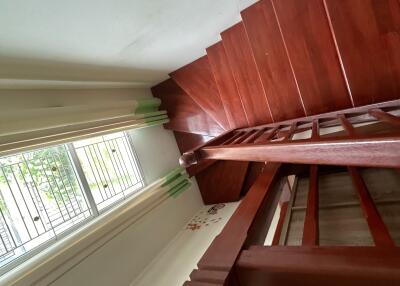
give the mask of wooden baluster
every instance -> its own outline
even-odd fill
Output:
[[[254,132],[254,130],[250,130],[248,131],[247,131],[239,137],[234,140],[234,141],[230,143],[230,145],[237,144],[239,144]]]
[[[244,144],[252,143],[260,136],[265,132],[267,128],[262,128],[260,129],[251,135],[242,142]]]
[[[278,127],[274,127],[272,130],[268,131],[261,135],[258,139],[254,141],[254,143],[259,144],[264,143],[268,143],[275,135],[279,128],[279,125]]]
[[[318,245],[319,233],[319,228],[318,224],[319,216],[318,212],[319,208],[318,183],[318,165],[310,165],[309,188],[309,192],[307,202],[307,206],[304,225],[302,244],[305,245]],[[319,120],[315,119],[312,123],[312,129],[311,140],[317,140],[320,138],[319,131]]]
[[[285,136],[284,135],[283,141],[289,141],[292,137],[294,134],[297,127],[297,122],[293,122],[290,127],[290,128]]]
[[[308,195],[306,212],[305,217],[303,234],[302,245],[306,245],[311,246],[318,245],[319,230],[318,225],[318,207],[319,203],[318,194],[318,165],[310,165],[309,187],[309,191]]]
[[[393,247],[395,245],[386,226],[383,221],[375,205],[361,176],[358,171],[355,167],[348,167],[348,170],[352,179],[355,188],[359,198],[361,207],[365,216],[372,236],[376,246],[389,247]]]
[[[288,208],[288,206],[289,202],[284,202],[281,207],[279,220],[278,221],[276,229],[274,235],[272,243],[272,245],[279,245],[280,238],[281,236],[284,223]]]
[[[349,137],[355,137],[357,135],[355,130],[353,126],[350,122],[346,117],[345,115],[341,114],[342,115],[338,115],[338,120],[339,118],[340,123],[346,132],[348,133]]]
[[[391,124],[391,125],[400,126],[400,117],[398,117],[383,111],[380,109],[373,109],[368,111],[369,114],[378,120]]]
[[[239,137],[243,135],[244,132],[240,131],[238,132],[233,136],[222,143],[219,145],[228,145],[230,144],[234,141]]]
[[[312,126],[312,131],[311,138],[312,140],[316,140],[320,138],[319,131],[319,121],[320,120],[316,119],[314,121],[313,119]]]
[[[386,247],[391,246],[395,246],[393,241],[386,226],[383,221],[369,193],[364,181],[358,171],[356,167],[348,167],[348,171],[352,179],[353,184],[359,198],[361,207],[368,224],[370,231],[376,246],[382,246]],[[339,116],[340,121],[343,127],[351,137],[356,136],[356,132],[352,124],[343,116]]]

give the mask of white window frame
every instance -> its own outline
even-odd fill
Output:
[[[70,227],[61,233],[46,241],[25,253],[17,257],[6,264],[0,267],[0,276],[1,276],[12,270],[21,264],[42,252],[51,245],[81,228],[86,224],[96,218],[100,215],[117,206],[127,199],[141,192],[147,185],[147,184],[139,158],[133,145],[133,142],[130,134],[127,130],[122,132],[127,140],[129,148],[137,165],[137,170],[139,174],[142,184],[140,189],[113,203],[105,207],[100,212],[99,210],[92,193],[81,163],[73,143],[74,142],[63,144],[67,149],[70,160],[75,172],[77,180],[85,197],[90,214],[90,216],[77,223],[77,224]],[[54,146],[44,147],[46,148],[50,148]]]

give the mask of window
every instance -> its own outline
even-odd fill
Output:
[[[56,240],[97,215],[116,203],[141,190],[145,185],[138,160],[128,134],[124,132],[119,132],[114,134],[78,141],[73,143],[51,147],[0,158],[0,267],[17,263],[23,258],[40,250],[41,247]]]

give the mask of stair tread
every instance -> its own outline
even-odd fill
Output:
[[[325,12],[323,1],[315,0],[272,0],[288,52],[289,56],[306,111],[307,115],[317,114],[351,107],[351,102],[350,98],[343,75]],[[307,11],[305,14],[298,11]]]
[[[249,126],[249,123],[236,85],[222,42],[219,42],[206,49],[209,60],[216,82],[227,117],[231,128],[237,128]]]
[[[221,33],[222,40],[240,95],[247,115],[251,126],[259,125],[265,123],[269,123],[273,121],[262,83],[259,76],[257,67],[252,56],[252,52],[243,23],[240,22]]]
[[[220,134],[225,131],[196,104],[171,78],[151,88],[154,96],[160,98],[162,102],[160,108],[161,109],[167,110],[170,121],[169,123],[165,124],[165,127],[171,130],[215,136]]]
[[[275,121],[281,121],[305,116],[300,94],[297,88],[295,79],[292,72],[289,60],[274,12],[270,1],[260,1],[244,10],[241,14],[250,42],[255,59],[272,114]]]
[[[389,100],[396,99],[400,97],[400,49],[400,39],[399,35],[400,27],[400,1],[389,0],[373,1],[335,1],[327,0],[326,4],[332,28],[339,50],[355,106],[359,106]]]
[[[222,103],[217,86],[216,85],[207,56],[203,56],[197,60],[171,73],[170,75],[173,79],[199,106],[225,130],[229,130],[230,128]]]

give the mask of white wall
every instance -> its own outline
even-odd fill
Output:
[[[223,209],[218,210],[217,214],[208,214],[207,211],[211,206],[204,206],[188,223],[163,250],[141,274],[136,280],[132,282],[131,286],[176,286],[181,285],[188,279],[191,272],[197,268],[197,264],[200,259],[213,240],[221,231],[226,223],[238,206],[239,202],[227,203]],[[190,224],[196,224],[200,228],[193,230],[188,228]]]
[[[19,132],[25,130],[31,130],[66,124],[72,124],[77,122],[100,119],[129,114],[134,110],[134,100],[141,98],[148,98],[152,96],[148,89],[122,88],[86,89],[80,89],[4,89],[0,89],[0,134]]]
[[[175,166],[175,167],[179,165],[179,159],[180,153],[173,134],[171,131],[166,130],[161,126],[154,126],[154,127],[135,130],[130,133],[135,149],[140,160],[143,171],[148,182],[154,181],[154,180],[167,173]]]
[[[154,210],[112,240],[69,271],[65,273],[50,285],[64,286],[71,285],[122,286],[129,285],[145,268],[167,244],[171,241],[184,225],[203,205],[199,193],[197,185],[194,180],[193,186],[188,190],[176,198],[170,198]],[[178,165],[179,152],[172,132],[164,130],[162,126],[157,126],[133,132],[134,144],[142,165],[145,176],[149,182],[164,175]]]

